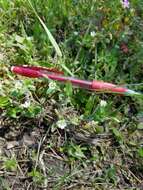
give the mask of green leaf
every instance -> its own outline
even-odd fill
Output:
[[[143,122],[140,122],[137,127],[138,129],[142,130],[143,128]]]
[[[70,97],[72,96],[73,92],[72,84],[69,82],[67,82],[65,87],[65,91],[67,96]]]
[[[85,154],[83,153],[88,149],[85,147],[81,147],[80,145],[72,144],[71,145],[67,147],[67,151],[69,156],[75,158],[75,159],[79,159],[86,158]]]
[[[9,106],[9,98],[5,96],[1,96],[3,97],[0,97],[0,108],[3,108],[7,106],[8,104]]]
[[[91,112],[94,106],[95,98],[92,96],[91,95],[87,101],[85,108],[85,115],[91,114]]]
[[[42,110],[42,109],[43,108],[38,105],[32,105],[28,107],[29,108],[25,110],[25,116],[29,118],[33,118],[37,116]]]
[[[22,112],[21,108],[17,107],[13,108],[9,108],[8,113],[7,111],[8,116],[13,118],[17,118],[17,114],[21,112]]]
[[[114,136],[117,141],[117,142],[122,143],[123,143],[123,137],[121,133],[119,132],[120,131],[115,128],[113,128],[111,129]]]
[[[110,168],[109,167],[106,171],[106,178],[110,180],[114,183],[115,183],[116,179],[116,169],[114,165],[111,165]]]
[[[6,160],[4,163],[4,168],[7,170],[12,171],[16,171],[17,167],[17,162],[14,158],[12,159]]]
[[[27,174],[29,175],[27,176],[32,177],[33,181],[38,184],[41,184],[43,181],[44,179],[44,175],[43,177],[42,172],[41,174],[38,170],[34,169],[32,171]]]
[[[142,147],[138,149],[138,152],[139,156],[143,158],[143,147]]]

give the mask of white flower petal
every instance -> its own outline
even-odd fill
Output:
[[[58,127],[58,128],[63,129],[67,126],[67,124],[65,120],[60,120],[56,123]]]
[[[100,105],[101,107],[105,107],[107,104],[107,102],[103,100],[101,100]]]

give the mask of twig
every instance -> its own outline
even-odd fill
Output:
[[[38,146],[38,150],[37,155],[35,167],[34,169],[36,170],[38,163],[40,151],[42,143],[42,138],[41,138]]]
[[[38,164],[39,154],[40,156],[40,151],[41,147],[45,140],[49,132],[49,130],[47,130],[46,135],[45,133],[44,137],[41,138],[39,144],[38,149],[36,162],[35,167],[35,171],[36,169]]]
[[[134,175],[132,171],[128,169],[129,172],[132,176],[133,177],[137,180],[135,181],[138,181],[140,184],[143,183],[143,181],[141,181],[135,174]]]
[[[45,150],[43,150],[39,157],[39,162],[41,167],[43,171],[44,177],[44,187],[42,187],[46,190],[47,188],[48,182],[47,178],[46,169],[43,159],[43,156],[45,152]]]

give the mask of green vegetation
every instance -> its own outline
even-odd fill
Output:
[[[143,97],[132,97],[101,93],[90,92],[83,89],[73,88],[68,82],[66,85],[53,81],[45,79],[32,79],[12,74],[10,70],[12,65],[31,65],[51,67],[55,67],[63,71],[68,76],[74,76],[83,79],[94,80],[92,79],[102,80],[122,85],[126,85],[131,89],[143,92],[143,77],[142,73],[143,65],[143,0],[130,0],[129,8],[124,8],[119,0],[114,1],[106,0],[42,0],[15,0],[11,1],[7,0],[0,0],[0,189],[53,189],[57,190],[66,189],[95,189],[99,190],[120,189],[139,190],[143,188]]]

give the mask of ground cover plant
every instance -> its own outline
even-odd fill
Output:
[[[138,0],[122,1],[118,0],[114,1],[106,0],[55,0],[15,0],[11,1],[7,0],[0,0],[0,189],[32,189],[38,190],[41,189],[86,189],[121,189],[138,190],[143,189],[143,100],[142,96],[138,97],[123,96],[112,94],[89,92],[83,89],[73,88],[68,82],[66,85],[46,79],[32,79],[12,74],[10,70],[12,65],[30,65],[51,67],[55,67],[63,71],[68,76],[74,76],[83,79],[94,79],[101,80],[127,86],[134,90],[143,91],[142,77],[143,63],[143,0]]]

